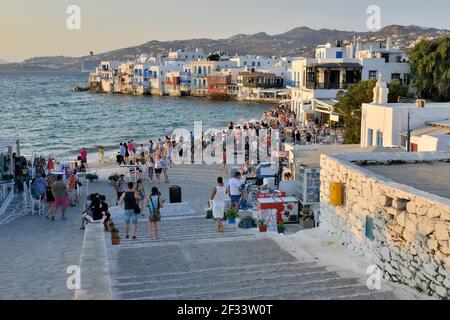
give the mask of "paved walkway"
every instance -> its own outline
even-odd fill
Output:
[[[65,272],[70,265],[79,265],[84,233],[80,228],[81,206],[73,207],[68,210],[67,220],[60,220],[61,215],[59,210],[56,220],[52,222],[44,216],[31,216],[24,211],[22,199],[19,194],[1,219],[0,230],[0,255],[1,259],[0,270],[0,299],[73,299],[74,291],[67,289],[66,281],[69,275]],[[92,183],[89,191],[105,190],[107,186],[106,182]]]
[[[266,234],[262,235],[253,230],[242,230],[226,224],[225,234],[216,234],[213,220],[205,220],[205,208],[217,176],[228,177],[215,166],[179,166],[170,171],[171,183],[158,185],[167,201],[169,185],[176,184],[182,186],[182,197],[186,207],[182,209],[168,205],[160,226],[160,241],[148,240],[147,218],[141,217],[137,241],[123,239],[120,246],[111,246],[109,236],[98,229],[101,237],[105,236],[107,249],[103,266],[108,269],[103,274],[109,275],[112,297],[116,299],[354,299],[387,299],[399,297],[398,290],[388,287],[382,291],[369,291],[365,284],[367,276],[354,271],[347,265],[329,267],[332,263],[324,257],[316,257],[302,250],[302,246],[311,247],[308,238],[292,246],[287,237]],[[1,241],[0,246],[0,299],[74,299],[74,292],[66,288],[67,266],[79,265],[81,252],[96,254],[82,249],[84,234],[80,229],[80,207],[70,208],[68,220],[51,222],[44,217],[34,216],[23,216],[0,226]],[[103,180],[89,186],[89,192],[100,192],[106,195],[111,203],[115,202],[114,189]],[[101,174],[102,180],[108,174],[115,172],[114,169]],[[116,222],[122,230],[120,212]],[[340,252],[333,250],[324,256]],[[150,186],[147,181],[147,191]]]

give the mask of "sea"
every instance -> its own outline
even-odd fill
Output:
[[[68,71],[0,71],[0,138],[20,138],[21,154],[29,156],[35,155],[46,156],[51,155],[57,159],[70,159],[76,157],[83,146],[91,153],[97,153],[99,147],[103,146],[108,153],[118,150],[119,143],[132,139],[138,143],[147,143],[151,139],[162,138],[181,128],[192,132],[195,121],[201,121],[204,129],[224,129],[230,121],[241,122],[253,119],[260,119],[262,114],[269,109],[270,105],[230,101],[221,101],[191,97],[174,97],[140,96],[86,92],[74,92],[76,86],[86,87],[88,75],[80,72]]]

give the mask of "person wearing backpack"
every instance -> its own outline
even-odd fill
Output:
[[[123,193],[119,201],[120,205],[124,204],[125,224],[126,239],[129,239],[129,225],[131,224],[132,239],[135,240],[137,239],[136,235],[137,231],[138,220],[140,212],[140,209],[138,204],[139,196],[136,191],[134,187],[134,183],[129,181],[127,192]]]
[[[158,223],[161,219],[161,215],[160,210],[163,206],[164,200],[163,201],[159,191],[155,186],[152,189],[151,195],[147,197],[146,205],[149,209],[150,214],[149,221],[149,236],[150,240],[158,240]],[[154,236],[153,233],[153,228],[154,230]]]

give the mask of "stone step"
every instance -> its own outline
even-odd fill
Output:
[[[337,274],[328,272],[286,275],[267,275],[263,278],[257,277],[237,277],[232,280],[224,280],[220,278],[214,279],[210,282],[207,278],[204,282],[198,281],[194,281],[190,282],[180,281],[178,283],[168,282],[157,285],[153,284],[147,285],[145,284],[132,287],[114,287],[114,291],[121,296],[131,295],[142,293],[147,296],[175,292],[178,294],[184,294],[187,292],[197,294],[200,292],[213,292],[225,289],[229,291],[237,291],[244,287],[251,288],[270,287],[269,282],[276,286],[280,285],[303,284],[316,283],[324,281],[336,281],[339,277]]]
[[[171,228],[168,226],[167,222],[174,221],[181,223],[183,223],[183,220],[188,220],[189,218],[184,219],[175,219],[167,221],[165,224],[161,223],[158,227],[160,234],[187,234],[185,235],[200,233],[215,233],[215,228],[216,228],[214,223],[204,224],[199,224],[193,225],[184,224],[183,227]],[[240,232],[245,232],[250,233],[252,229],[241,229],[234,225],[230,226],[224,225],[225,232],[233,231]],[[147,225],[148,219],[143,220],[139,220],[139,225]],[[119,231],[122,233],[125,231],[124,226],[118,226]]]
[[[262,279],[273,279],[278,277],[282,274],[289,277],[302,276],[311,279],[313,275],[318,277],[330,276],[337,277],[337,274],[328,271],[322,267],[314,267],[302,268],[297,265],[287,265],[285,266],[260,268],[255,270],[238,272],[234,271],[224,270],[219,273],[215,271],[196,273],[173,275],[168,275],[162,276],[157,274],[155,275],[144,276],[131,279],[118,279],[113,286],[121,291],[128,291],[131,289],[148,289],[166,287],[174,287],[195,285],[198,286],[210,284],[210,279],[214,279],[214,283],[230,283],[251,282]]]
[[[270,295],[279,295],[294,294],[305,297],[315,293],[323,293],[333,289],[339,289],[344,290],[350,288],[354,289],[363,287],[354,279],[345,279],[332,277],[322,280],[315,279],[302,281],[301,277],[293,279],[289,277],[279,276],[277,280],[272,279],[268,281],[262,279],[252,282],[248,288],[242,285],[232,286],[215,286],[213,281],[208,290],[200,291],[194,286],[184,289],[162,289],[155,291],[150,291],[146,290],[131,292],[126,292],[119,295],[121,299],[148,299],[167,300],[165,299],[186,300],[229,299],[238,300],[258,296],[262,296],[270,292]]]
[[[295,270],[321,270],[324,268],[312,262],[308,263],[292,262],[282,262],[278,263],[274,262],[272,263],[263,263],[250,265],[232,266],[209,268],[198,270],[192,270],[172,272],[159,272],[155,274],[148,274],[148,272],[141,275],[123,275],[125,276],[118,275],[113,278],[119,281],[131,281],[135,282],[135,279],[139,279],[143,277],[148,280],[151,277],[158,277],[158,279],[172,279],[175,277],[180,277],[201,276],[210,273],[215,275],[227,272],[232,272],[233,274],[244,273],[260,272],[262,269],[270,271],[274,271],[280,268],[291,268]]]
[[[354,286],[329,288],[325,291],[317,290],[312,290],[304,294],[305,293],[288,292],[284,294],[278,295],[264,294],[248,298],[248,300],[379,300],[390,300],[396,298],[390,293],[375,293],[367,289],[367,287],[362,285],[356,285]]]
[[[173,245],[182,242],[190,243],[193,242],[211,242],[228,239],[233,239],[237,241],[244,240],[244,238],[253,237],[253,234],[246,235],[238,234],[219,234],[210,236],[208,235],[196,237],[159,237],[159,240],[149,240],[148,237],[146,241],[133,240],[129,240],[128,243],[126,239],[122,239],[120,246],[123,249],[133,248],[135,246],[140,246],[144,245],[148,246],[167,245]]]

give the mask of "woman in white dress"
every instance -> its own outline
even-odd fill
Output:
[[[217,231],[219,233],[223,233],[224,229],[222,221],[224,219],[225,201],[225,197],[227,192],[223,182],[223,178],[218,176],[217,181],[218,185],[212,189],[211,199],[212,205],[213,216],[216,221]]]

